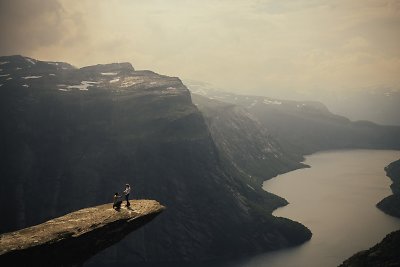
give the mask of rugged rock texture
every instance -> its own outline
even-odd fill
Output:
[[[400,252],[399,254],[400,246],[400,231],[396,231],[389,234],[379,243],[373,247],[367,250],[359,252],[341,264],[340,267],[395,267],[400,266]]]
[[[398,161],[393,162],[386,167],[385,170],[387,174],[387,175],[393,182],[391,185],[391,189],[393,193],[394,194],[387,197],[380,201],[377,205],[377,207],[386,213],[392,216],[399,217],[400,219],[400,160],[396,160]]]
[[[287,204],[286,200],[264,191],[261,186],[264,181],[277,175],[292,170],[307,166],[298,162],[302,158],[285,152],[273,136],[271,136],[268,132],[252,115],[248,113],[244,107],[211,99],[193,93],[192,97],[193,101],[202,113],[205,118],[209,130],[221,156],[221,163],[226,169],[230,169],[239,175],[248,188],[255,192],[247,195],[250,199],[258,194],[253,194],[256,192],[267,197],[262,198],[254,198],[253,201],[259,204],[264,203],[263,207],[268,207],[270,212],[277,208]]]
[[[274,136],[249,113],[247,109],[242,106],[204,97],[197,94],[192,94],[193,101],[205,117],[207,125],[218,148],[226,158],[226,162],[236,168],[239,172],[247,174],[260,184],[264,181],[279,174],[307,166],[301,163],[302,157],[291,153],[286,153]]]
[[[114,210],[111,203],[84,209],[59,217],[38,225],[13,232],[0,235],[0,265],[5,266],[9,264],[16,266],[78,266],[91,257],[100,251],[118,242],[131,232],[146,224],[164,210],[165,208],[156,201],[152,200],[133,200],[129,208],[123,207],[118,211]]]
[[[272,209],[286,203],[280,198],[250,187],[247,179],[236,169],[227,167],[223,153],[216,145],[203,116],[192,102],[190,93],[178,78],[160,75],[150,71],[136,71],[129,63],[98,65],[77,69],[65,63],[39,61],[20,56],[0,57],[1,67],[0,86],[0,148],[0,174],[2,185],[0,189],[0,202],[13,205],[2,205],[0,214],[8,214],[0,217],[0,232],[6,232],[36,224],[75,210],[104,203],[127,182],[133,186],[132,195],[136,198],[157,199],[168,207],[168,211],[161,215],[159,219],[140,229],[114,246],[97,255],[86,263],[96,266],[129,265],[137,262],[198,261],[235,256],[277,249],[302,243],[311,237],[311,232],[301,224],[271,215]],[[275,164],[279,160],[275,160],[266,164]]]

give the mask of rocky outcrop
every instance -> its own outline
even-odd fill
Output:
[[[368,267],[391,266],[400,266],[400,255],[399,251],[400,245],[400,231],[396,231],[389,234],[379,243],[373,247],[367,250],[359,252],[341,264],[340,267]]]
[[[86,260],[100,251],[118,242],[131,232],[146,224],[163,211],[165,208],[156,201],[152,200],[133,200],[130,207],[122,207],[118,212],[112,208],[112,203],[79,210],[57,218],[53,219],[41,224],[13,232],[4,234],[0,236],[0,266],[6,266],[11,263],[14,266],[79,266]]]
[[[387,176],[391,179],[393,183],[392,183],[391,187],[393,194],[385,198],[378,203],[377,206],[379,209],[392,216],[394,216],[400,218],[400,160],[396,160],[398,161],[393,162],[386,167],[385,169]]]

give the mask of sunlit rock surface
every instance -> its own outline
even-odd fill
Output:
[[[6,266],[6,263],[13,263],[14,266],[79,266],[86,260],[100,251],[116,243],[133,231],[149,222],[166,208],[154,200],[136,200],[131,202],[131,207],[122,206],[119,211],[114,210],[111,203],[79,210],[35,226],[4,234],[0,236],[0,266]]]

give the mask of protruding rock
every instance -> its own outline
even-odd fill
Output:
[[[73,212],[38,225],[13,232],[4,234],[0,236],[0,265],[5,267],[7,262],[15,266],[76,266],[81,264],[86,260],[100,251],[110,246],[119,241],[131,232],[147,223],[166,208],[153,200],[136,200],[131,202],[131,207],[123,207],[118,211],[114,210],[111,203],[94,207],[84,209]]]

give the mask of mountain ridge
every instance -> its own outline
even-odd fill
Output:
[[[78,69],[55,68],[52,64],[34,64],[23,58],[22,63],[30,65],[21,73],[17,62],[2,64],[2,72],[10,75],[0,77],[0,107],[0,121],[5,132],[0,133],[4,152],[0,157],[0,173],[4,183],[0,190],[0,201],[16,203],[14,209],[4,206],[1,211],[10,215],[1,219],[1,232],[9,231],[16,227],[25,227],[82,207],[103,204],[122,185],[128,182],[133,186],[133,196],[139,198],[155,198],[170,208],[160,219],[130,235],[127,239],[95,256],[86,265],[130,264],[136,262],[201,261],[261,252],[296,245],[310,239],[311,232],[299,223],[283,218],[275,218],[270,213],[272,208],[286,204],[280,197],[249,187],[246,179],[236,169],[227,167],[224,163],[223,151],[218,150],[203,116],[192,102],[190,93],[179,78],[160,75],[150,71],[120,70],[103,73],[104,69],[89,72]]]

